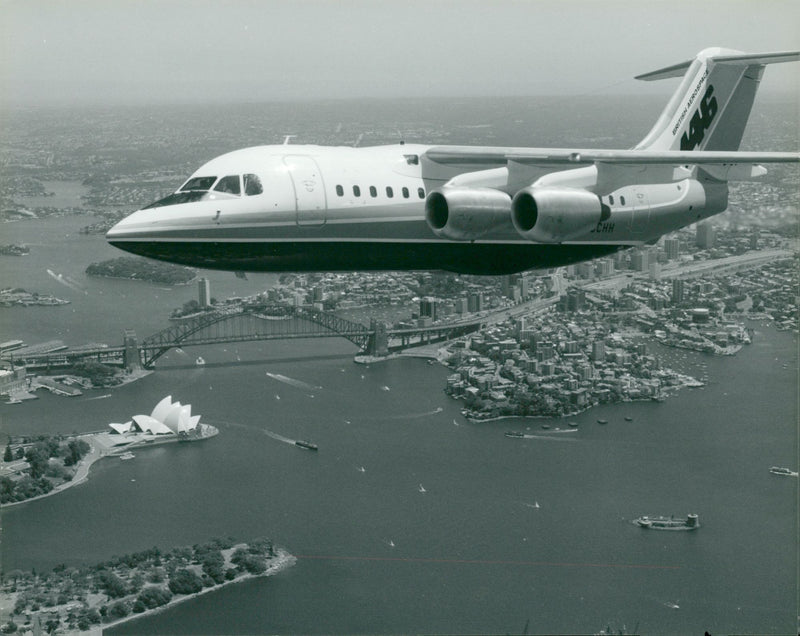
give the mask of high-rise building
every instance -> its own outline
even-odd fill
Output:
[[[641,250],[637,250],[632,253],[631,258],[631,264],[633,270],[640,271],[648,271],[649,267],[649,253]]]
[[[673,279],[672,284],[672,302],[676,304],[680,303],[684,301],[684,281],[680,279]]]
[[[437,300],[431,297],[427,297],[420,300],[419,309],[419,313],[420,317],[430,317],[434,322],[437,318]]]
[[[605,362],[605,342],[601,340],[592,342],[592,360],[596,362]]]
[[[680,252],[680,243],[679,239],[675,238],[668,238],[664,240],[664,249],[668,260],[675,260],[679,258]]]
[[[483,310],[483,298],[482,294],[478,293],[471,293],[468,297],[468,308],[469,312],[478,312]]]
[[[701,248],[706,249],[713,248],[715,244],[715,230],[714,226],[707,222],[697,224],[696,229],[696,245]]]
[[[207,278],[203,277],[198,280],[198,287],[199,303],[201,307],[209,307],[211,298],[210,291],[210,282]]]

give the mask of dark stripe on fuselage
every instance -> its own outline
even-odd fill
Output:
[[[443,270],[467,274],[496,275],[567,265],[611,254],[625,246],[603,244],[567,245],[431,242],[350,242],[346,241],[306,242],[215,242],[117,241],[109,240],[111,244],[120,249],[151,258],[202,268],[239,271],[318,271]]]

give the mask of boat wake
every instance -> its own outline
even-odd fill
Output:
[[[438,414],[443,411],[443,407],[438,407],[438,408],[428,411],[420,413],[407,414],[390,416],[388,419],[415,419],[427,417]]]
[[[75,280],[61,274],[56,273],[49,269],[47,269],[47,274],[56,281],[75,291],[77,291],[88,295],[88,291],[79,285]]]
[[[543,440],[547,441],[564,442],[575,442],[580,441],[576,439],[570,438],[556,437],[552,435],[539,435],[525,434],[523,439]]]
[[[285,376],[285,375],[268,372],[265,372],[267,376],[275,380],[294,387],[305,390],[317,390],[323,388],[320,386],[314,386],[296,379]]]
[[[262,433],[269,437],[278,441],[292,445],[295,445],[296,440],[288,438],[267,429],[257,427],[239,423],[237,422],[215,420],[207,422],[216,426],[227,426]]]

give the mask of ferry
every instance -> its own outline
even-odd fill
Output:
[[[781,476],[798,476],[798,473],[791,470],[791,469],[784,467],[780,467],[774,466],[769,469],[770,473]]]
[[[318,446],[310,442],[301,440],[295,441],[295,445],[301,448],[314,451],[318,451]]]
[[[509,431],[505,433],[505,436],[511,438],[524,438],[524,434],[522,432],[516,431]]]
[[[697,514],[690,514],[683,520],[678,520],[673,517],[655,516],[656,517],[644,516],[635,519],[634,523],[645,529],[662,530],[681,530],[690,531],[699,528],[699,519]]]

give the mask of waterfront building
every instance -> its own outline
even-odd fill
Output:
[[[170,435],[187,434],[196,430],[200,420],[200,415],[191,415],[191,404],[183,405],[179,402],[172,402],[171,396],[165,396],[155,407],[150,415],[134,415],[132,420],[122,424],[113,422],[109,424],[113,432],[122,435],[132,433],[143,433],[155,435]]]
[[[207,278],[203,277],[198,280],[198,301],[201,307],[208,307],[211,303],[210,282]]]

